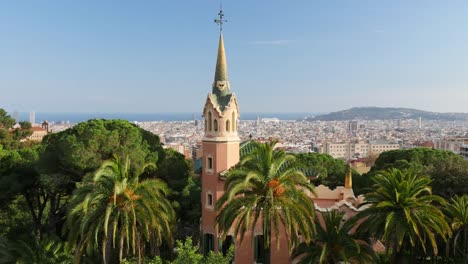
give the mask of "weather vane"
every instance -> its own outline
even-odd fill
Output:
[[[219,25],[220,29],[221,32],[222,30],[223,23],[227,22],[227,20],[223,19],[224,15],[224,14],[222,10],[222,6],[220,6],[220,10],[218,14],[219,18],[220,19],[214,19],[214,22]]]

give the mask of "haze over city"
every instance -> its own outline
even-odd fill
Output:
[[[222,1],[228,22],[224,27],[231,86],[242,100],[242,110],[246,112],[331,112],[357,106],[384,106],[407,107],[444,112],[468,112],[468,66],[467,1],[244,1]],[[218,29],[212,20],[219,9],[219,1],[152,1],[124,2],[87,0],[74,2],[54,1],[1,1],[0,6],[0,86],[2,107],[9,111],[68,112],[200,112],[200,104],[212,87]]]

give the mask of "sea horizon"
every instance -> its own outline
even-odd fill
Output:
[[[35,123],[37,124],[46,121],[53,123],[77,123],[86,121],[92,119],[121,119],[133,122],[169,121],[179,121],[202,120],[202,112],[165,112],[141,113],[133,112],[135,113],[124,112],[120,113],[104,112],[35,112]],[[324,113],[310,112],[299,112],[283,113],[247,112],[245,113],[241,113],[240,120],[256,120],[258,115],[259,119],[268,118],[276,118],[280,120],[298,120]],[[29,121],[29,112],[18,112],[18,121]],[[8,114],[14,117],[14,112],[8,112]]]

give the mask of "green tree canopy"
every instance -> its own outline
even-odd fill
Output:
[[[375,263],[375,256],[369,239],[365,240],[359,238],[356,234],[351,234],[357,222],[352,220],[345,221],[344,217],[344,213],[336,210],[322,213],[323,221],[323,226],[317,218],[316,223],[317,234],[310,243],[301,243],[295,249],[292,257],[296,260],[298,264],[310,264],[314,263],[327,264],[350,263]]]
[[[395,167],[394,164],[398,161],[404,160],[413,166],[421,165],[424,166],[433,166],[437,163],[449,159],[450,157],[457,156],[455,153],[447,151],[433,149],[423,148],[412,148],[414,149],[400,150],[394,150],[388,151],[381,153],[375,163],[373,170],[378,170],[385,169],[389,167]],[[400,164],[401,167],[405,166],[404,164]]]
[[[168,198],[170,199],[177,214],[177,226],[179,238],[183,238],[186,228],[190,228],[191,233],[198,233],[201,214],[201,202],[200,198],[201,192],[199,179],[196,178],[193,172],[193,165],[191,161],[185,159],[185,156],[170,148],[164,149],[164,160],[159,160],[159,164],[155,174],[157,178],[164,180],[172,190]]]
[[[459,261],[466,261],[468,256],[468,195],[461,196],[456,196],[451,199],[451,201],[445,209],[447,215],[450,221],[452,229],[454,234],[447,248],[452,250],[448,250],[447,255],[453,257]]]
[[[141,252],[141,243],[154,239],[159,246],[163,241],[170,241],[172,234],[172,226],[175,220],[174,211],[166,197],[169,193],[167,186],[164,182],[158,179],[149,179],[140,181],[139,177],[144,170],[146,166],[141,166],[138,171],[132,170],[129,157],[123,163],[121,158],[115,156],[114,160],[104,162],[94,175],[87,177],[84,182],[80,184],[73,195],[67,220],[70,242],[76,246],[74,259],[78,261],[84,249],[93,250],[99,245],[102,247],[103,263],[109,263],[110,246],[119,247],[119,261],[122,261],[125,247],[126,252],[131,252],[140,258]]]
[[[42,147],[40,145],[28,148],[24,148],[7,151],[0,161],[0,208],[7,208],[12,201],[17,201],[19,206],[25,206],[32,218],[33,227],[35,234],[39,237],[41,232],[41,228],[44,222],[43,215],[44,217],[45,204],[48,202],[47,193],[40,182],[40,174],[37,168]],[[18,195],[23,198],[18,200]]]
[[[448,199],[454,195],[463,195],[468,193],[468,161],[464,160],[461,156],[452,152],[440,150],[423,148],[416,148],[407,150],[395,150],[384,152],[380,155],[371,171],[366,175],[371,177],[380,171],[390,168],[407,169],[411,168],[420,174],[428,175],[432,180],[431,185],[434,193]]]
[[[435,204],[444,205],[446,201],[439,196],[432,194],[430,186],[431,181],[429,177],[416,174],[413,169],[407,170],[400,170],[393,168],[386,171],[382,171],[373,177],[374,185],[372,191],[365,195],[366,201],[371,207],[363,211],[358,213],[357,218],[363,218],[364,220],[357,231],[365,231],[370,235],[382,241],[388,250],[391,250],[393,258],[393,263],[400,263],[405,254],[407,254],[406,250],[414,251],[421,247],[426,254],[428,243],[436,256],[438,249],[436,235],[445,240],[450,236],[451,231],[444,215]]]
[[[191,175],[193,164],[192,166],[191,162],[185,159],[184,155],[183,155],[171,148],[166,148],[168,149],[164,149],[164,159],[160,160],[156,173],[157,177],[162,179],[168,183],[169,187],[177,192],[181,192],[187,184],[188,180]]]
[[[121,120],[112,120],[96,119],[81,123],[71,128],[61,132],[49,135],[43,139],[43,144],[46,146],[44,155],[45,167],[54,172],[59,172],[80,178],[87,173],[92,172],[97,169],[101,165],[103,161],[111,159],[115,153],[118,157],[129,157],[132,162],[132,169],[138,168],[149,162],[157,163],[158,158],[163,158],[164,152],[161,146],[158,136],[146,131],[127,121]]]
[[[4,149],[11,150],[19,148],[25,145],[20,141],[32,134],[31,128],[31,124],[28,122],[20,122],[20,128],[13,129],[14,123],[15,125],[15,120],[8,115],[5,110],[0,108],[0,145]]]
[[[333,189],[337,186],[343,186],[344,182],[344,178],[346,170],[346,165],[344,161],[336,159],[331,156],[327,154],[317,153],[302,153],[296,155],[299,162],[302,162],[305,167],[309,170],[315,172],[318,179],[314,184],[322,184],[327,186]]]
[[[31,239],[25,240],[15,239],[17,240],[7,240],[0,237],[0,263],[5,264],[15,263],[16,264],[44,263],[51,264],[68,264],[72,262],[71,252],[67,245],[59,240],[51,238],[44,238],[40,240]]]
[[[21,128],[21,129],[28,130],[32,128],[32,124],[28,121],[20,121],[19,124]]]
[[[200,251],[198,245],[194,245],[191,237],[186,237],[185,241],[177,240],[175,249],[176,253],[176,258],[172,261],[164,261],[158,256],[152,259],[147,259],[142,263],[149,264],[210,264],[231,264],[234,256],[234,247],[232,246],[230,247],[228,252],[224,255],[219,252],[216,253],[211,251],[206,257],[199,253]],[[130,260],[126,260],[121,264],[136,264],[138,260],[132,259],[128,259]]]
[[[0,108],[0,128],[6,128],[6,129],[10,128],[15,124],[15,120],[9,115],[8,114],[4,109]]]
[[[265,248],[269,251],[271,236],[274,232],[278,248],[279,242],[280,225],[284,226],[288,243],[287,247],[291,248],[293,242],[297,242],[300,233],[307,242],[312,239],[314,231],[314,215],[315,211],[313,203],[307,192],[314,193],[313,185],[309,183],[301,168],[296,166],[295,157],[280,150],[274,150],[277,141],[263,143],[251,142],[253,148],[249,154],[243,156],[239,164],[228,172],[224,188],[225,192],[217,202],[216,207],[219,212],[217,222],[220,230],[224,236],[232,229],[235,237],[240,236],[241,242],[247,230],[254,228],[259,221],[262,227]],[[270,253],[266,253],[266,263],[269,263]]]

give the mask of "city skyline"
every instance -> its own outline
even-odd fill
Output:
[[[358,1],[353,2],[325,1],[310,3],[306,1],[283,2],[279,1],[222,1],[228,23],[224,26],[227,57],[232,88],[242,100],[243,112],[329,112],[346,109],[355,106],[404,107],[443,112],[468,112],[468,106],[465,102],[468,97],[467,53],[468,36],[462,26],[468,24],[468,3],[459,0],[443,3],[435,1],[393,2]],[[26,1],[0,3],[0,33],[4,40],[0,44],[0,87],[2,94],[1,107],[9,111],[68,112],[200,112],[199,103],[211,89],[216,58],[215,54],[218,29],[213,21],[219,8],[219,1],[209,1],[193,3],[144,1],[136,3],[117,3],[109,1],[52,2],[44,3]]]

